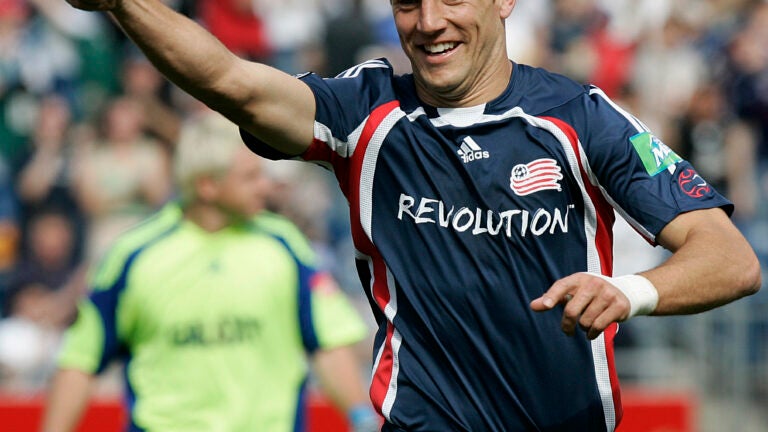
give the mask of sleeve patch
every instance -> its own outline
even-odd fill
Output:
[[[672,169],[676,164],[683,160],[679,156],[660,140],[653,135],[647,132],[643,132],[630,137],[630,141],[641,159],[645,168],[649,175],[654,176],[667,169]]]

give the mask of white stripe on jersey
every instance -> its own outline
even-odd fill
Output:
[[[367,117],[347,138],[347,142],[335,137],[330,129],[325,125],[316,121],[314,123],[314,138],[326,143],[328,147],[343,158],[348,158],[353,154],[364,126],[368,119]]]
[[[358,76],[364,69],[379,68],[389,69],[390,67],[383,60],[373,59],[375,60],[370,60],[355,66],[340,73],[336,78],[354,78]]]
[[[578,142],[578,148],[584,167],[579,166],[577,156],[568,138],[562,130],[553,123],[544,119],[532,116],[523,112],[520,107],[511,110],[516,115],[526,120],[532,125],[548,131],[558,140],[567,156],[571,171],[580,188],[585,206],[584,220],[585,224],[585,233],[587,240],[587,263],[589,272],[602,274],[602,270],[597,245],[596,235],[597,231],[597,210],[588,193],[581,175],[581,171],[583,167],[591,183],[594,176],[587,168],[586,157],[580,142]],[[608,364],[605,349],[604,337],[602,333],[592,344],[592,352],[596,379],[603,406],[607,430],[614,431],[616,424],[615,408]]]
[[[603,187],[593,180],[593,183],[600,188],[601,192],[606,199],[622,218],[626,220],[635,230],[648,239],[655,242],[655,236],[626,212],[623,208],[619,206]],[[596,94],[608,102],[615,110],[629,121],[636,129],[638,133],[645,132],[650,132],[650,129],[638,119],[617,105],[599,88],[593,87],[590,91],[590,95]],[[592,171],[589,169],[590,176],[592,176]],[[586,156],[582,160],[587,161]]]
[[[389,112],[376,129],[367,145],[365,154],[363,159],[360,180],[359,201],[361,226],[368,237],[373,244],[372,233],[372,201],[374,176],[378,155],[383,142],[394,126],[406,114],[400,108],[396,108]]]
[[[397,382],[400,366],[399,353],[402,343],[402,336],[397,329],[393,329],[393,333],[391,343],[393,363],[390,378],[387,389],[381,408],[382,414],[387,421],[391,421],[391,411],[397,396]],[[388,268],[386,268],[386,282],[390,298],[388,303],[384,306],[383,311],[388,321],[393,323],[398,311],[397,308],[397,294],[394,288],[395,284],[394,277]],[[366,260],[371,277],[368,287],[371,298],[375,298],[374,288],[375,278],[373,259],[358,250],[355,250],[356,259]],[[371,380],[378,369],[387,343],[386,334],[380,345],[376,350],[376,355],[372,367],[372,372]]]
[[[613,393],[610,380],[610,371],[608,365],[604,333],[601,334],[591,342],[595,373],[597,380],[598,389],[601,396],[607,429],[608,432],[614,432],[616,425],[616,415],[614,406]]]
[[[602,194],[609,203],[623,219],[639,233],[647,239],[655,243],[655,235],[648,230],[629,214],[617,203],[614,200],[608,193],[601,185],[597,185],[599,188]]]
[[[390,381],[388,389],[381,408],[383,415],[387,421],[391,421],[391,411],[397,396],[397,383],[400,366],[399,357],[399,353],[402,343],[402,336],[396,328],[394,328],[391,342],[393,361]],[[397,315],[397,294],[395,288],[395,280],[388,267],[386,271],[387,285],[389,289],[390,298],[389,302],[385,308],[384,312],[389,322],[394,323],[395,316]]]
[[[418,107],[418,108],[414,110],[414,111],[407,115],[408,120],[411,122],[415,122],[417,118],[423,115],[427,115],[423,107]]]
[[[650,129],[638,119],[623,109],[614,102],[600,89],[596,87],[592,87],[590,90],[590,95],[597,94],[609,103],[614,109],[628,120],[636,129],[638,133],[645,132],[650,132]]]

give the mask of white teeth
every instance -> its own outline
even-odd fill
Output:
[[[449,50],[455,47],[457,45],[453,42],[446,43],[442,43],[431,45],[424,45],[425,50],[432,54],[441,53],[445,51]]]

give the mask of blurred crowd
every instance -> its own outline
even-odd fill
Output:
[[[175,194],[168,166],[181,125],[205,114],[206,108],[167,82],[105,15],[76,11],[63,0],[0,0],[0,331],[0,389],[35,392],[44,387],[62,331],[73,317],[76,300],[86,292],[84,273],[119,233],[149,215]],[[746,0],[520,0],[508,23],[509,58],[521,63],[541,66],[601,87],[611,98],[646,123],[664,142],[697,167],[702,176],[737,204],[734,219],[753,244],[764,265],[768,265],[768,1]],[[386,55],[400,73],[408,72],[391,18],[390,3],[384,0],[169,0],[175,9],[204,25],[236,54],[272,65],[292,74],[311,70],[330,77],[363,60]],[[314,242],[328,266],[348,291],[359,296],[344,205],[330,177],[320,170],[289,162],[270,166],[275,185],[271,208],[292,218]]]

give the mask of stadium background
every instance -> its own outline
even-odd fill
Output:
[[[83,294],[82,271],[121,230],[148,214],[174,193],[167,166],[179,128],[205,109],[160,77],[104,15],[77,12],[61,0],[0,0],[0,299],[4,304],[0,321],[0,431],[6,431],[12,416],[26,416],[39,406],[63,324],[71,314],[75,298]],[[768,264],[768,1],[748,0],[520,0],[508,24],[509,55],[518,62],[542,66],[596,85],[642,120],[671,148],[694,163],[703,176],[737,204],[734,219],[760,255],[765,275]],[[618,369],[634,421],[681,417],[657,429],[667,431],[767,431],[768,419],[768,289],[755,296],[706,314],[669,318],[638,318],[621,327],[616,349]],[[328,77],[361,60],[386,55],[401,73],[409,69],[400,51],[386,0],[180,0],[167,3],[203,24],[240,55],[271,64],[293,74],[312,69]],[[367,316],[354,272],[344,204],[330,177],[318,169],[284,162],[269,169],[277,184],[271,206],[295,220],[315,243],[325,263]],[[640,270],[659,262],[665,253],[648,245],[622,223],[616,226],[617,275]],[[109,373],[100,381],[97,398],[110,402],[120,391],[117,373]]]

